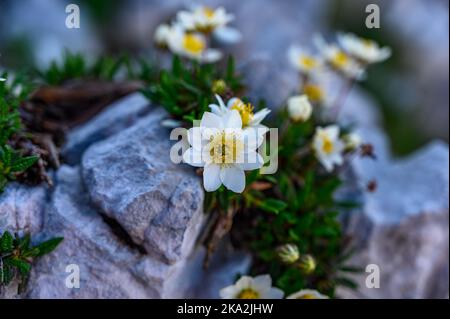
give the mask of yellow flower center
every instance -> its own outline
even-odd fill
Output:
[[[331,154],[333,152],[334,146],[332,141],[328,136],[324,136],[322,137],[323,143],[322,148],[323,152],[327,154]]]
[[[315,103],[322,101],[324,98],[324,93],[322,89],[319,85],[310,84],[306,84],[303,89],[304,93],[305,94],[306,94],[311,102],[317,102]]]
[[[241,116],[242,122],[243,127],[248,126],[254,116],[254,111],[253,113],[254,107],[249,103],[245,103],[240,100],[236,100],[231,107],[232,110],[237,110]]]
[[[340,68],[344,67],[348,62],[349,61],[349,57],[343,52],[339,50],[334,55],[331,61],[331,62],[335,67]]]
[[[196,54],[201,54],[205,48],[205,44],[199,37],[192,34],[186,34],[184,37],[183,42],[183,46],[185,50],[189,52],[198,55]]]
[[[302,55],[299,60],[300,65],[304,66],[305,68],[310,70],[311,69],[315,68],[317,66],[317,62],[316,59],[310,56],[304,55]]]
[[[244,146],[243,142],[241,141],[235,133],[220,132],[211,137],[209,145],[209,151],[213,164],[227,164],[236,163],[238,154],[242,153]]]
[[[305,294],[303,295],[298,297],[297,299],[317,299],[315,295],[311,294]]]
[[[248,288],[242,290],[237,297],[239,299],[258,299],[259,297],[259,293],[256,291],[250,288]]]
[[[215,13],[213,9],[209,7],[204,7],[203,10],[204,15],[208,18],[210,19],[214,17]]]

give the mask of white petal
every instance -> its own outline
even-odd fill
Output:
[[[226,188],[236,193],[241,193],[244,191],[245,187],[245,174],[243,170],[236,166],[232,165],[233,166],[223,167],[220,172],[220,177],[222,181],[222,182]]]
[[[210,104],[209,106],[211,110],[211,112],[217,115],[222,115],[222,111],[218,105],[214,104]]]
[[[202,158],[202,153],[199,151],[194,149],[194,148],[190,148],[184,152],[183,155],[183,161],[188,164],[195,167],[203,167],[205,163],[204,162]]]
[[[260,275],[253,278],[253,287],[257,288],[259,291],[268,290],[269,290],[272,285],[272,280],[270,275]]]
[[[201,61],[207,63],[214,63],[220,60],[223,56],[222,52],[220,50],[214,49],[207,49],[203,54],[201,58]]]
[[[234,44],[240,42],[242,39],[242,35],[240,31],[234,28],[228,27],[225,27],[227,26],[216,29],[213,35],[215,39],[224,44]]]
[[[245,153],[245,158],[242,162],[241,164],[240,160],[238,163],[239,167],[243,170],[252,170],[261,168],[264,164],[264,161],[261,155],[255,151],[251,151],[247,153]]]
[[[231,285],[224,288],[219,291],[219,296],[223,299],[235,299],[238,292],[235,286],[236,285]]]
[[[213,164],[209,164],[204,167],[203,177],[204,187],[207,192],[211,192],[217,190],[220,186],[222,184],[220,176],[221,174],[221,170],[219,165]]]
[[[265,108],[261,110],[254,114],[254,116],[250,123],[250,125],[255,125],[260,124],[263,119],[272,111],[270,110],[266,108]]]
[[[223,123],[223,128],[232,128],[241,129],[242,127],[242,120],[240,115],[238,111],[236,110],[231,110],[225,114],[224,115],[222,119]]]
[[[247,152],[252,150],[256,150],[263,142],[265,133],[267,133],[268,129],[267,127],[262,126],[258,126],[256,127],[247,127],[247,128],[243,130],[243,134],[242,137],[244,141],[244,145],[245,145],[244,151]]]
[[[210,128],[222,128],[222,118],[219,116],[213,113],[209,112],[205,112],[202,117],[200,125],[201,127]]]
[[[227,108],[224,102],[223,103],[223,99],[219,96],[221,95],[216,94],[215,96],[219,104],[220,109],[222,112],[223,114],[226,110],[227,112]]]

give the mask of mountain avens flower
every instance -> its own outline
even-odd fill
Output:
[[[300,254],[298,248],[295,244],[285,244],[281,246],[280,246],[276,249],[277,255],[282,262],[288,264],[292,264],[296,262],[300,257]]]
[[[316,128],[316,132],[313,141],[313,148],[318,159],[328,172],[332,171],[335,165],[341,165],[343,162],[343,156],[342,154],[345,148],[344,142],[339,138],[340,130],[337,125],[331,125],[324,128],[320,127]]]
[[[329,297],[320,293],[316,290],[308,289],[303,289],[286,297],[286,299],[329,299]]]
[[[183,160],[190,165],[204,168],[203,175],[203,179],[205,190],[209,192],[217,190],[222,184],[228,189],[237,193],[242,193],[245,188],[245,170],[252,170],[261,168],[264,163],[262,157],[256,151],[263,141],[255,130],[243,130],[241,118],[237,110],[231,110],[222,116],[208,112],[204,113],[199,127],[191,128],[188,133],[188,139],[191,147],[183,154]]]
[[[229,100],[226,106],[220,96],[217,95],[218,104],[213,104],[209,105],[213,113],[222,116],[228,112],[232,110],[236,110],[241,117],[242,123],[244,129],[249,127],[253,128],[258,129],[258,133],[264,134],[267,128],[261,124],[262,120],[270,113],[269,109],[265,108],[255,113],[253,105],[244,102],[240,99],[235,97]]]
[[[301,256],[299,261],[298,266],[303,273],[306,274],[310,274],[314,272],[316,268],[316,262],[313,256],[309,255],[310,254],[306,254]]]
[[[167,48],[170,35],[170,34],[173,30],[172,26],[171,26],[167,24],[160,24],[155,31],[154,36],[154,40],[157,46],[163,48]]]
[[[322,63],[319,57],[314,56],[303,50],[297,46],[291,46],[288,51],[288,55],[289,61],[293,67],[299,71],[304,74],[309,75],[318,70],[322,67]]]
[[[284,295],[283,291],[279,289],[272,286],[272,280],[270,275],[261,275],[254,277],[246,276],[242,276],[235,284],[224,288],[220,290],[220,297],[223,299],[282,299]]]
[[[337,37],[338,42],[345,52],[366,64],[381,62],[387,59],[391,56],[391,49],[388,47],[380,47],[375,41],[368,39],[361,38],[353,34],[349,33],[339,33]]]
[[[302,121],[302,122],[306,121],[311,117],[312,113],[312,107],[306,95],[297,95],[299,96],[294,96],[289,98],[287,102],[289,117],[294,121]]]
[[[219,50],[208,48],[206,39],[201,33],[186,32],[178,26],[172,29],[168,34],[168,37],[167,41],[169,49],[174,53],[202,62],[207,63],[212,63],[216,62],[222,58],[222,54]]]
[[[222,7],[215,9],[211,8],[207,6],[199,6],[190,11],[180,11],[177,16],[179,22],[186,30],[191,31],[196,31],[204,33],[209,33],[219,28],[225,27],[226,25],[234,19],[233,15],[226,12],[226,10]]]
[[[338,71],[345,76],[351,79],[358,80],[362,80],[365,75],[365,71],[363,66],[351,56],[337,46],[333,44],[328,44],[322,37],[318,36],[314,40],[315,43],[324,60],[333,68]]]

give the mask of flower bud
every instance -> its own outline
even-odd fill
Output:
[[[304,274],[310,274],[314,272],[316,268],[316,262],[313,256],[312,256],[308,254],[306,255],[302,255],[299,261],[299,263],[298,265],[301,270]]]
[[[220,79],[219,80],[215,80],[212,85],[212,92],[219,95],[225,93],[226,89],[227,91],[227,86],[224,80]]]
[[[358,134],[354,133],[350,133],[342,137],[345,144],[346,149],[349,150],[354,150],[362,145],[362,140],[360,136]]]
[[[294,96],[288,99],[288,111],[290,118],[294,121],[306,121],[311,117],[312,111],[312,107],[306,95],[300,95],[298,96]]]
[[[282,262],[287,264],[291,264],[295,262],[299,259],[300,256],[299,251],[297,246],[293,244],[285,244],[277,248],[277,254],[279,258]]]

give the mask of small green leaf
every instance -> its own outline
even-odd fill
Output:
[[[260,203],[259,207],[264,210],[277,214],[284,210],[288,205],[284,201],[276,199],[271,198],[265,200]]]
[[[36,248],[39,250],[39,253],[36,255],[37,257],[42,256],[49,253],[55,249],[64,239],[63,237],[56,237],[42,243],[35,247]]]

